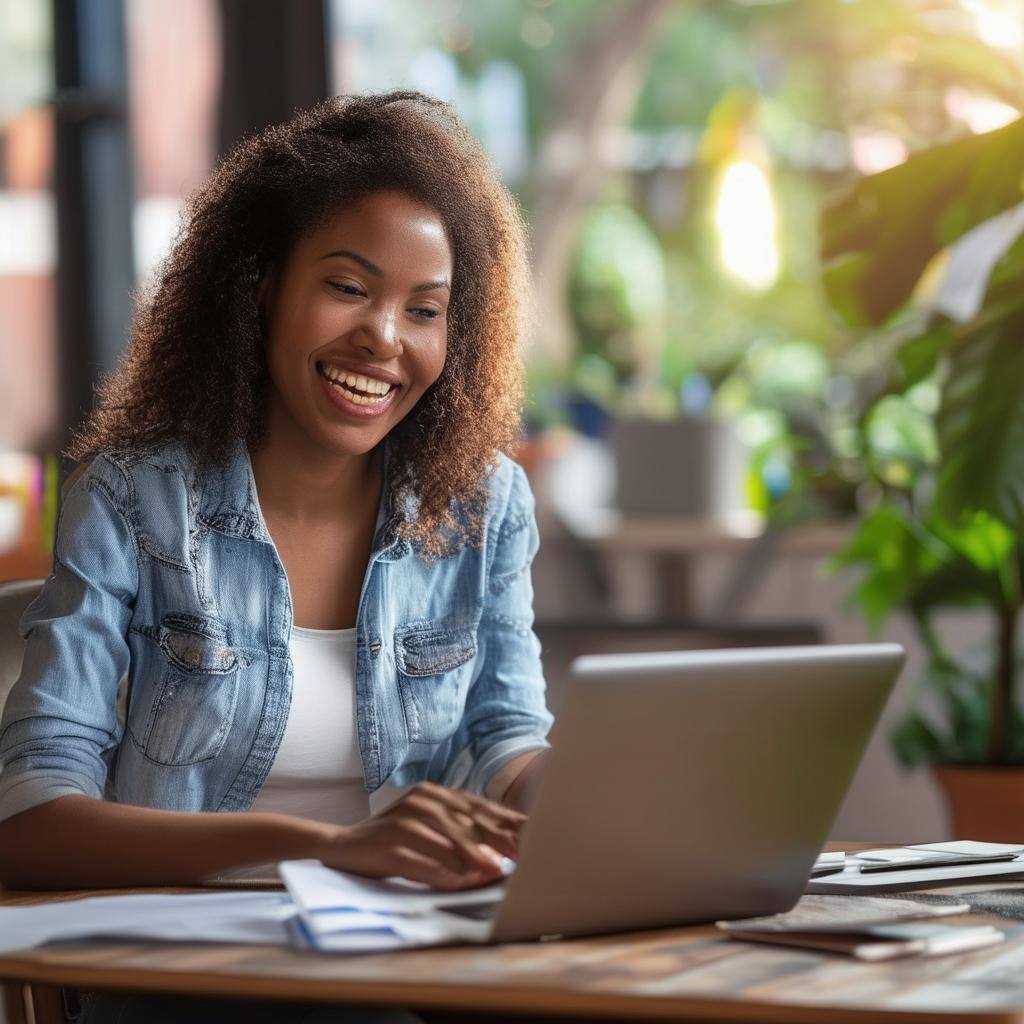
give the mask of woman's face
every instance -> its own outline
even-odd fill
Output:
[[[441,218],[433,210],[398,192],[375,193],[338,212],[295,245],[280,273],[262,287],[268,322],[267,357],[272,386],[269,430],[287,422],[304,441],[335,454],[361,454],[370,451],[407,414],[442,371],[446,355],[447,313],[453,267],[451,247]]]

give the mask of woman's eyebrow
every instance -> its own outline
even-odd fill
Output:
[[[384,276],[384,272],[376,264],[364,257],[354,252],[347,250],[335,250],[324,255],[321,259],[322,260],[338,257],[348,258],[356,262],[373,275],[380,277]]]
[[[384,271],[367,258],[349,250],[335,250],[324,255],[321,260],[339,257],[348,258],[357,263],[374,276],[383,277]],[[448,280],[440,279],[435,281],[423,283],[412,288],[412,293],[418,293],[441,289],[451,290]]]

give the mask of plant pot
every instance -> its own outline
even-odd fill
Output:
[[[638,418],[620,418],[612,423],[611,442],[615,457],[617,480],[617,505],[622,515],[634,517],[657,517],[680,516],[698,519],[723,519],[745,509],[744,480],[749,454],[737,437],[731,424],[683,418],[667,421]]]
[[[953,835],[958,839],[1018,843],[1024,843],[1024,766],[976,766],[942,765],[933,767],[934,774],[947,798]]]

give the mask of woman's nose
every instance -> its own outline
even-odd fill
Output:
[[[402,345],[398,330],[398,313],[393,309],[386,306],[369,308],[360,326],[359,335],[363,346],[377,354],[389,355],[401,351]]]

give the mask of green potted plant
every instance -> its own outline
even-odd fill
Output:
[[[916,699],[892,735],[895,752],[907,764],[930,763],[949,798],[955,832],[973,838],[1024,840],[1024,723],[1017,693],[1024,554],[1024,118],[990,133],[965,138],[918,154],[894,169],[859,180],[823,213],[824,284],[831,303],[849,325],[854,341],[882,367],[882,386],[864,428],[882,403],[900,401],[923,387],[934,393],[934,453],[894,475],[885,474],[885,451],[875,452],[873,488],[877,498],[837,563],[866,569],[854,596],[876,626],[898,609],[911,615],[928,658]],[[980,650],[950,650],[938,614],[947,608],[987,609],[990,637]]]

